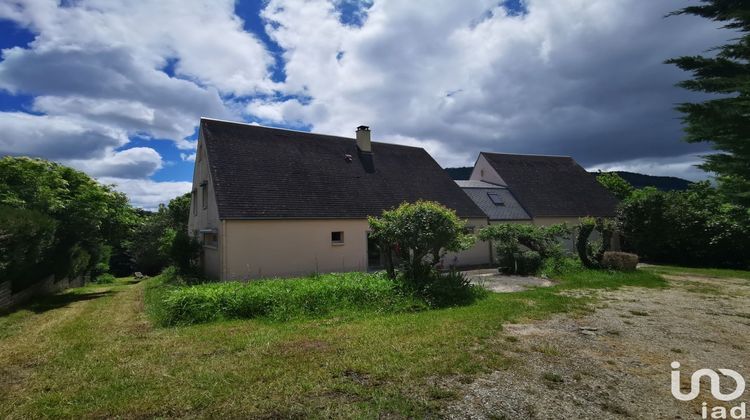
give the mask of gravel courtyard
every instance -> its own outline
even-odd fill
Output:
[[[549,287],[555,284],[551,281],[545,278],[526,276],[503,275],[494,268],[492,269],[482,269],[465,271],[463,272],[472,283],[483,287],[494,292],[501,293],[505,293],[522,291],[532,287]]]
[[[670,362],[681,362],[683,391],[693,371],[702,368],[726,368],[736,370],[750,381],[750,281],[742,279],[716,278],[693,275],[666,275],[671,287],[661,290],[634,288],[597,292],[598,304],[591,313],[577,318],[564,315],[540,322],[504,326],[504,343],[498,343],[498,350],[515,361],[509,368],[482,376],[470,383],[454,383],[460,396],[444,414],[454,418],[663,418],[677,419],[700,418],[701,402],[723,405],[713,399],[705,383],[698,398],[690,402],[677,401],[670,393]],[[746,391],[733,405],[750,401],[750,391]],[[725,378],[722,386],[734,384]]]

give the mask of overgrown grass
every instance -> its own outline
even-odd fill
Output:
[[[421,310],[427,308],[425,303],[400,291],[397,285],[383,274],[373,274],[355,272],[318,275],[294,279],[273,279],[245,283],[239,282],[208,283],[190,286],[173,287],[163,292],[158,300],[150,299],[150,303],[163,306],[155,311],[157,321],[164,325],[180,325],[234,319],[262,318],[280,321],[303,318],[312,318],[335,314],[366,313],[394,313]]]
[[[293,279],[273,279],[243,283],[237,282],[208,283],[188,285],[170,268],[150,282],[146,290],[146,300],[151,316],[158,324],[168,326],[185,325],[226,320],[259,318],[275,321],[283,321],[337,316],[349,318],[371,314],[414,312],[428,309],[429,305],[424,299],[407,293],[382,273],[372,274],[359,272],[323,274]],[[552,276],[560,280],[560,285],[550,289],[537,289],[517,295],[522,297],[527,295],[542,300],[564,300],[556,293],[560,290],[587,288],[591,289],[614,288],[624,285],[647,287],[663,287],[667,283],[657,275],[645,271],[625,272],[585,269],[575,262],[563,262],[549,269]],[[470,286],[467,291],[471,298],[462,295],[459,304],[468,304],[487,296],[487,292],[475,286]]]
[[[662,265],[647,265],[642,268],[642,270],[659,274],[678,275],[694,275],[721,278],[736,278],[750,280],[750,271],[741,270],[710,268],[698,268],[674,266]]]
[[[56,306],[37,311],[23,310],[24,316],[10,315],[0,343],[0,410],[8,418],[107,418],[112,417],[145,418],[192,417],[259,418],[366,418],[381,417],[412,418],[439,417],[441,409],[458,395],[435,388],[442,378],[454,378],[470,381],[480,374],[506,368],[520,361],[512,350],[518,344],[504,340],[503,324],[547,317],[556,313],[589,311],[591,299],[560,291],[578,288],[615,288],[634,285],[659,288],[665,284],[657,275],[647,273],[569,272],[559,275],[559,286],[489,296],[470,305],[414,312],[369,312],[345,318],[332,313],[324,317],[295,319],[286,323],[261,320],[229,320],[172,328],[156,328],[144,314],[144,291],[148,288],[146,306],[149,311],[159,307],[152,301],[186,286],[170,273],[138,284],[118,283],[70,291],[71,295]]]

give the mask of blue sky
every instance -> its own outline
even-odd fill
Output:
[[[686,3],[682,1],[602,0],[417,1],[377,0],[270,0],[266,1],[154,0],[131,2],[26,0],[0,2],[0,154],[40,156],[74,166],[127,193],[135,205],[150,208],[190,189],[197,125],[201,116],[350,136],[358,124],[370,125],[377,140],[425,147],[443,166],[471,165],[480,151],[571,155],[589,169],[619,169],[699,179],[707,176],[694,167],[708,146],[684,144],[675,103],[701,98],[673,86],[686,75],[662,62],[673,56],[700,53],[731,38],[731,34],[695,17],[663,17]]]

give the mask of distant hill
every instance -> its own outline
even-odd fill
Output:
[[[686,190],[692,182],[681,178],[665,176],[656,176],[630,172],[622,171],[614,171],[620,176],[636,188],[643,188],[649,186],[654,187],[663,191],[682,190]],[[453,180],[468,180],[474,167],[456,167],[454,168],[445,168],[445,170]],[[599,172],[591,172],[595,175]]]
[[[636,188],[653,187],[663,191],[679,191],[688,189],[692,182],[678,177],[648,175],[637,173],[622,171],[615,171],[618,175]],[[595,176],[598,173],[594,172]]]
[[[457,167],[453,168],[445,168],[445,170],[453,180],[467,180],[469,179],[473,169],[473,167]]]

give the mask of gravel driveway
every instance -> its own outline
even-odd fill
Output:
[[[598,307],[591,313],[582,317],[560,316],[541,322],[505,326],[505,335],[497,345],[498,351],[516,361],[508,369],[487,374],[468,384],[453,383],[461,396],[444,414],[453,418],[592,418],[662,418],[677,419],[700,418],[701,402],[729,407],[744,401],[750,405],[750,390],[731,405],[713,400],[705,382],[699,397],[689,403],[676,400],[670,393],[671,362],[680,361],[684,390],[693,371],[702,368],[726,368],[736,370],[745,377],[750,389],[750,280],[722,279],[694,276],[666,276],[672,287],[663,290],[627,288],[599,293]],[[722,386],[732,385],[731,379],[723,378]]]
[[[494,292],[503,293],[522,291],[531,287],[549,287],[555,284],[547,279],[537,277],[515,276],[504,275],[499,273],[497,269],[480,269],[478,270],[471,270],[463,272],[471,282]]]

